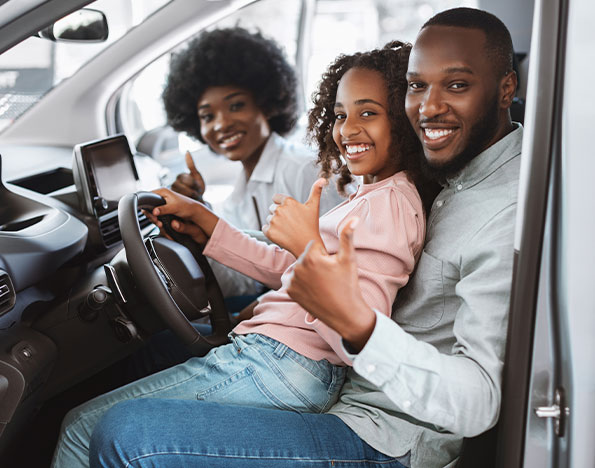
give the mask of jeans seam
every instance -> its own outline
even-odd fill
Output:
[[[258,456],[219,454],[214,454],[198,452],[180,451],[182,450],[171,451],[163,451],[148,453],[132,458],[126,461],[126,467],[131,467],[134,462],[150,457],[162,455],[185,455],[201,457],[240,459],[252,459],[275,460],[289,460],[302,463],[320,463],[327,464],[331,462],[346,463],[369,463],[379,465],[384,465],[396,462],[402,465],[399,461],[399,457],[393,457],[383,461],[365,458],[357,459],[322,458],[290,457],[273,456],[269,457],[260,455]]]

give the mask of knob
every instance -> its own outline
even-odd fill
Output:
[[[97,317],[100,310],[102,310],[108,301],[109,297],[109,292],[100,286],[93,289],[87,296],[85,301],[80,305],[79,314],[82,319],[86,321],[94,321]]]
[[[108,203],[106,199],[98,196],[99,197],[94,197],[93,202],[94,207],[97,212],[102,212],[107,210],[108,208]]]

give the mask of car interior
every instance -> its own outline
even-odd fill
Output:
[[[5,466],[48,466],[62,419],[68,409],[127,382],[127,359],[157,332],[170,328],[197,356],[224,342],[232,324],[214,276],[198,248],[182,237],[162,238],[142,211],[164,202],[149,190],[168,184],[184,168],[183,151],[190,149],[207,179],[214,205],[228,194],[238,170],[209,152],[208,148],[168,128],[159,100],[171,53],[203,29],[236,25],[259,29],[283,44],[299,75],[302,114],[324,66],[339,53],[370,48],[396,38],[414,41],[416,31],[433,13],[455,6],[473,6],[493,12],[509,26],[515,47],[519,89],[512,110],[513,119],[525,123],[534,153],[550,154],[556,138],[555,112],[559,109],[561,76],[557,73],[567,21],[567,2],[530,0],[425,1],[417,0],[260,0],[194,0],[112,1],[58,0],[22,2],[0,0],[0,120],[0,465]],[[458,467],[524,466],[535,318],[544,232],[551,215],[552,167],[549,157],[526,159],[524,192],[520,195],[525,204],[518,229],[515,272],[501,418],[497,426],[483,435],[466,441]],[[24,43],[46,48],[52,59],[40,68],[41,54],[19,65]],[[189,321],[210,321],[215,334],[207,338],[199,336]],[[28,73],[48,83],[34,91],[24,77]],[[291,138],[303,139],[304,118]],[[71,18],[83,8],[82,17]]]

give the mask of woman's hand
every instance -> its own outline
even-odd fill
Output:
[[[185,196],[194,199],[203,203],[203,195],[206,188],[206,184],[202,176],[194,164],[191,154],[187,150],[185,157],[186,164],[189,170],[189,173],[179,173],[171,187],[172,190]]]
[[[154,216],[150,218],[158,227],[162,228],[163,224],[156,218],[162,215],[174,215],[181,219],[181,221],[173,220],[171,224],[173,229],[184,234],[189,234],[195,241],[202,243],[211,236],[219,219],[220,218],[202,204],[192,199],[166,188],[162,188],[153,191],[165,198],[166,204],[154,208],[151,214]],[[197,239],[203,239],[201,242]]]
[[[273,204],[270,209],[271,213],[267,218],[267,223],[263,227],[263,232],[270,240],[291,253],[297,258],[304,250],[307,244],[312,241],[319,245],[323,245],[319,230],[319,211],[321,194],[324,186],[328,183],[326,179],[320,178],[314,182],[308,199],[303,205],[287,195],[276,194],[273,198]]]

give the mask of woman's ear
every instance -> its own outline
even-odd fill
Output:
[[[509,71],[502,79],[500,85],[500,104],[502,108],[508,109],[511,105],[516,93],[517,83],[517,76],[515,71]]]

